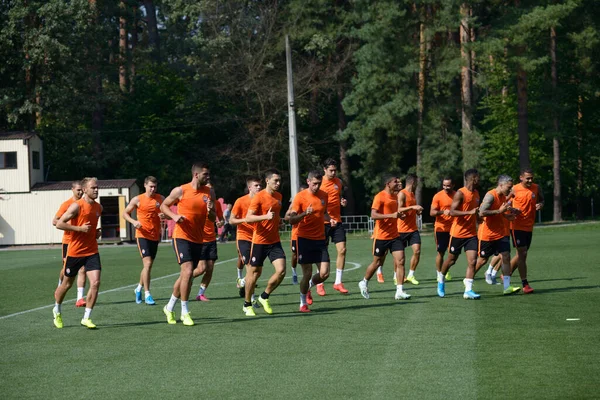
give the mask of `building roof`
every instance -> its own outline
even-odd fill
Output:
[[[36,135],[36,133],[34,132],[18,131],[6,132],[0,131],[0,140],[7,140],[24,139],[28,139]]]
[[[36,183],[31,189],[31,191],[42,191],[65,190],[70,190],[71,188],[72,181],[62,181],[58,182],[48,182]],[[110,180],[98,180],[98,185],[99,189],[124,188],[130,188],[136,184],[136,179],[112,179]]]

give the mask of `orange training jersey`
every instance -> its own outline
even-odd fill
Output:
[[[342,182],[339,178],[336,177],[330,180],[324,175],[320,189],[325,192],[328,196],[328,204],[327,211],[330,218],[335,220],[340,223],[342,222],[341,217],[341,204]],[[329,219],[324,223],[329,224]]]
[[[328,208],[328,194],[322,190],[318,190],[314,195],[308,188],[298,193],[295,197],[292,204],[292,210],[298,214],[303,213],[311,205],[313,209],[311,214],[305,216],[297,225],[297,237],[313,240],[325,240],[325,230],[323,222],[325,213]]]
[[[395,239],[399,236],[397,228],[397,218],[387,218],[375,221],[375,226],[373,235],[373,239],[380,240],[390,240]],[[377,213],[384,214],[390,214],[397,213],[398,207],[398,203],[397,196],[387,193],[385,190],[378,193],[375,197],[372,204],[372,209],[376,210]]]
[[[248,209],[250,205],[251,201],[250,195],[248,194],[241,197],[236,200],[232,209],[231,213],[235,218],[239,219],[243,219],[246,217]],[[252,224],[242,223],[237,225],[237,229],[236,240],[241,240],[252,241],[254,229]]]
[[[203,243],[207,243],[216,241],[216,230],[215,221],[211,221],[208,217],[206,219],[203,232]],[[223,220],[223,215],[221,203],[219,201],[215,201],[215,207],[216,217],[221,220]]]
[[[486,241],[492,241],[497,240],[509,235],[508,227],[506,223],[507,219],[501,214],[497,214],[495,215],[485,216],[483,222],[479,227],[478,234],[479,240]],[[492,204],[489,208],[489,210],[498,210],[503,203],[506,202],[506,196],[493,189],[487,192],[486,196],[488,195],[492,195],[494,199]]]
[[[85,257],[98,253],[98,246],[96,237],[97,229],[97,224],[103,208],[95,200],[90,204],[82,198],[76,202],[79,206],[79,210],[78,215],[71,219],[71,224],[75,226],[81,226],[89,222],[90,228],[88,232],[75,232],[74,230],[67,252],[67,256],[74,257]]]
[[[477,235],[477,214],[469,215],[454,217],[450,233],[452,237],[459,238],[469,238]],[[463,194],[463,201],[457,211],[469,211],[479,207],[480,201],[479,193],[476,189],[472,192],[463,187],[458,190]]]
[[[453,191],[448,195],[443,189],[433,197],[432,204],[432,208],[442,211],[446,210],[450,210],[455,192]],[[452,225],[453,217],[449,215],[442,215],[444,214],[436,216],[434,227],[434,232],[450,232],[450,230]]]
[[[177,203],[177,214],[184,216],[183,220],[176,224],[172,237],[174,238],[183,239],[200,244],[203,242],[203,231],[205,222],[208,214],[207,207],[207,203],[211,196],[210,189],[208,186],[201,186],[198,190],[194,189],[190,183],[181,186],[183,193],[181,198]]]
[[[404,233],[413,232],[418,230],[416,219],[417,217],[416,210],[411,209],[411,210],[405,212],[406,216],[404,219],[398,219],[397,228],[399,233]],[[405,202],[404,207],[407,207],[416,205],[416,199],[414,194],[406,189],[402,189],[400,193],[404,193],[405,197]]]
[[[254,224],[254,231],[252,243],[257,244],[272,244],[280,242],[279,229],[281,208],[282,206],[282,196],[280,193],[276,192],[269,194],[266,189],[263,189],[253,197],[249,209],[253,211],[254,215],[264,215],[271,209],[274,213],[273,219],[260,221]]]
[[[165,198],[161,195],[156,193],[149,197],[145,194],[138,195],[137,220],[141,223],[142,227],[136,230],[135,238],[143,238],[154,241],[159,241],[161,233],[161,222],[158,214],[161,213],[160,206]]]
[[[60,207],[55,216],[59,220],[62,216],[67,210],[70,205],[76,201],[71,197],[66,201],[62,203]],[[64,231],[63,234],[62,243],[65,244],[69,244],[71,240],[73,232],[74,231]]]
[[[511,222],[511,228],[514,230],[519,230],[531,232],[533,230],[533,226],[535,222],[536,204],[539,198],[539,188],[537,184],[533,183],[531,187],[527,188],[521,184],[514,185],[513,188],[514,197],[512,201],[512,207],[519,209],[521,213],[517,215],[515,220]]]

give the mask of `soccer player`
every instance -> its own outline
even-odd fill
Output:
[[[479,251],[475,272],[477,272],[487,262],[489,258],[495,254],[499,254],[502,261],[504,288],[504,295],[509,295],[520,291],[521,287],[514,287],[510,285],[511,274],[510,267],[510,245],[508,223],[507,225],[506,220],[514,219],[515,214],[515,210],[511,208],[507,198],[511,191],[513,183],[512,178],[506,175],[499,175],[497,182],[497,187],[487,192],[483,199],[479,209],[479,215],[483,218],[483,222],[480,224],[478,233],[479,243]]]
[[[330,218],[325,220],[325,235],[328,244],[330,239],[336,247],[337,252],[336,267],[336,274],[333,289],[343,294],[348,294],[348,290],[344,286],[342,280],[343,272],[345,267],[346,251],[346,234],[345,229],[342,223],[341,212],[341,207],[347,206],[347,200],[342,197],[343,183],[337,176],[337,163],[333,158],[328,158],[324,163],[324,174],[321,186],[321,190],[327,193],[328,197],[328,207],[327,212]],[[317,293],[322,296],[326,294],[323,283],[317,285]],[[335,220],[334,224],[330,224],[330,220]]]
[[[147,176],[144,181],[144,185],[145,193],[139,195],[133,198],[125,209],[122,215],[124,219],[133,225],[136,230],[135,235],[143,266],[141,273],[139,283],[134,291],[136,304],[142,304],[142,287],[144,290],[144,300],[147,305],[154,305],[156,304],[150,292],[151,274],[152,265],[156,256],[161,234],[161,219],[164,219],[164,214],[160,211],[160,206],[164,200],[164,196],[156,193],[157,185],[157,179],[153,176]],[[131,213],[137,209],[137,220],[132,218]]]
[[[298,224],[292,225],[291,234],[291,247],[292,255],[291,259],[292,267],[292,284],[296,285],[299,283],[298,280],[296,268],[297,268],[297,236]],[[292,211],[292,207],[293,199],[291,199],[289,207],[284,219],[289,222],[289,218]],[[308,188],[308,187],[305,183],[301,183],[299,187],[299,192]],[[312,305],[312,298],[309,289],[308,296],[308,305]]]
[[[408,174],[405,181],[405,188],[398,193],[398,211],[407,215],[404,219],[398,219],[398,231],[404,248],[411,247],[413,252],[410,263],[410,267],[408,275],[404,281],[408,281],[414,285],[420,284],[414,276],[415,271],[420,259],[421,247],[421,239],[417,224],[417,215],[422,215],[423,207],[416,204],[415,192],[417,184],[417,176],[414,174]],[[405,262],[404,249],[400,261],[404,267]],[[401,278],[404,279],[403,275]]]
[[[195,278],[203,272],[203,276],[198,293],[195,300],[208,302],[209,300],[204,294],[212,279],[215,262],[218,258],[217,245],[217,233],[216,228],[220,227],[224,225],[224,215],[220,201],[215,202],[216,221],[212,221],[207,218],[204,226],[202,252],[200,258],[200,262],[197,268],[194,269],[193,277]],[[212,197],[217,198],[213,190]],[[208,186],[212,188],[210,184]]]
[[[435,194],[433,198],[430,210],[430,216],[435,217],[434,232],[437,252],[436,261],[437,280],[439,283],[445,253],[448,248],[450,240],[450,231],[452,224],[453,217],[450,216],[450,210],[455,193],[452,178],[448,177],[444,177],[442,181],[442,190]],[[446,273],[445,280],[450,280],[450,275]]]
[[[161,211],[176,223],[173,234],[173,245],[180,268],[180,275],[174,285],[173,292],[168,303],[163,309],[169,324],[176,324],[175,312],[173,311],[177,301],[181,298],[181,320],[185,326],[193,326],[194,322],[188,309],[188,303],[193,277],[193,272],[200,263],[202,253],[203,231],[207,218],[214,222],[216,218],[214,200],[211,190],[207,185],[210,181],[210,173],[208,164],[197,162],[192,165],[192,180],[188,183],[174,188],[161,205]],[[177,204],[177,213],[172,212],[170,208],[172,204]]]
[[[267,286],[258,299],[258,301],[268,315],[273,313],[269,300],[269,297],[284,279],[286,271],[286,260],[284,251],[281,245],[279,233],[280,215],[282,204],[282,196],[279,192],[281,184],[281,174],[273,168],[265,173],[266,183],[265,188],[253,197],[246,216],[246,222],[254,225],[254,229],[250,259],[247,269],[245,280],[245,301],[242,309],[246,316],[256,316],[251,300],[255,287],[256,282],[261,275],[264,261],[268,257],[275,270],[274,274],[270,277]]]
[[[531,244],[536,211],[541,210],[544,205],[544,197],[542,192],[538,185],[533,182],[534,178],[533,171],[528,168],[521,171],[520,178],[520,183],[514,186],[512,190],[513,196],[512,208],[513,207],[521,211],[516,215],[516,219],[511,224],[513,242],[513,246],[517,248],[517,254],[511,261],[512,272],[518,267],[523,286],[523,292],[526,294],[533,293],[534,289],[529,284],[527,278],[527,257],[529,248]]]
[[[230,224],[237,227],[236,240],[238,253],[237,272],[237,279],[236,281],[240,297],[245,297],[245,281],[243,278],[243,267],[248,264],[250,260],[250,252],[252,244],[252,239],[254,230],[254,226],[246,222],[246,215],[252,199],[261,189],[261,185],[260,178],[256,177],[250,177],[246,179],[247,191],[249,192],[235,201],[230,218]]]
[[[292,208],[289,218],[291,224],[298,225],[297,236],[297,242],[298,262],[302,265],[303,275],[300,285],[300,312],[310,312],[307,301],[307,297],[310,286],[314,284],[321,284],[329,277],[330,269],[330,260],[323,222],[327,218],[333,230],[338,222],[327,214],[328,206],[328,194],[320,189],[322,178],[321,171],[312,171],[308,174],[307,181],[308,189],[303,190],[294,197]],[[317,273],[312,276],[312,264],[317,264]]]
[[[475,169],[470,169],[464,172],[464,187],[462,187],[455,193],[450,210],[450,216],[454,217],[450,232],[450,241],[449,254],[442,267],[441,276],[438,276],[438,285],[437,292],[439,297],[445,297],[445,275],[456,262],[463,248],[464,248],[467,261],[466,277],[463,281],[465,286],[464,299],[479,299],[480,295],[476,293],[472,290],[474,276],[477,259],[478,242],[477,235],[477,219],[480,201],[479,193],[475,188],[479,181],[479,172]]]
[[[53,226],[56,226],[56,224],[60,218],[67,210],[69,206],[80,199],[84,195],[80,181],[72,181],[71,188],[73,194],[71,198],[62,203],[52,222]],[[85,269],[80,269],[77,279],[77,294],[76,307],[85,307],[86,302],[84,294],[86,279]],[[72,231],[65,230],[63,234],[62,245],[62,257],[63,265],[60,270],[58,286],[60,286],[64,277],[64,263],[66,259],[68,246],[72,237]]]
[[[397,196],[401,186],[400,180],[397,176],[391,175],[384,178],[385,189],[376,195],[373,201],[371,209],[371,218],[376,221],[373,236],[374,241],[373,246],[373,261],[367,268],[364,278],[358,284],[361,294],[365,299],[369,299],[368,282],[375,273],[378,267],[382,265],[388,251],[390,251],[394,260],[395,271],[398,277],[404,278],[404,265],[400,262],[404,248],[397,229],[397,218],[405,218],[405,214],[398,212],[398,200]],[[395,300],[408,299],[412,297],[403,290],[403,279],[400,279],[396,287]]]
[[[56,223],[56,228],[73,232],[67,251],[65,266],[64,278],[61,284],[54,293],[55,305],[53,309],[54,322],[55,328],[63,328],[61,306],[66,294],[71,287],[80,269],[84,268],[90,285],[87,296],[84,315],[80,324],[90,329],[97,328],[91,319],[91,314],[97,299],[100,282],[101,264],[98,248],[97,239],[101,234],[101,230],[96,228],[102,211],[102,206],[96,202],[98,195],[98,182],[96,178],[84,178],[81,183],[84,193],[82,198],[71,204],[65,212]]]

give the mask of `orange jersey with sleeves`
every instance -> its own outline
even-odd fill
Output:
[[[528,188],[521,184],[514,185],[513,188],[514,197],[512,201],[512,207],[519,209],[521,213],[517,215],[515,220],[511,222],[511,228],[514,230],[519,230],[531,232],[535,222],[536,204],[539,198],[539,189],[538,185],[534,183]]]
[[[263,189],[252,198],[249,209],[253,211],[254,215],[264,215],[271,209],[274,213],[273,219],[269,220],[265,220],[254,223],[254,232],[252,240],[252,243],[259,244],[272,244],[280,242],[279,230],[281,207],[282,209],[282,196],[280,193],[276,192],[269,194],[266,189]]]
[[[330,180],[324,175],[320,189],[326,193],[328,197],[328,203],[327,212],[330,218],[335,220],[341,223],[341,197],[343,185],[341,180],[336,177]],[[329,224],[329,219],[324,223]]]
[[[325,240],[325,230],[323,222],[325,214],[328,208],[328,195],[325,191],[319,190],[314,195],[308,188],[298,193],[295,197],[292,204],[292,210],[298,214],[303,213],[311,205],[313,210],[311,214],[305,216],[297,225],[297,237],[313,240]]]
[[[380,240],[391,240],[396,238],[399,236],[397,228],[397,218],[387,218],[375,221],[375,226],[373,235],[373,239]],[[385,190],[378,193],[373,200],[372,207],[377,213],[384,214],[393,214],[398,212],[398,203],[397,196],[387,193]]]
[[[207,207],[207,203],[211,196],[210,188],[206,186],[202,186],[197,190],[193,188],[190,183],[181,186],[183,193],[181,198],[177,203],[177,214],[184,216],[183,220],[176,224],[172,237],[200,244],[203,242],[203,232],[208,213]]]
[[[398,232],[403,233],[413,232],[418,230],[417,224],[416,220],[417,216],[416,210],[411,209],[411,210],[405,212],[406,216],[403,220],[399,218],[397,222],[397,226]],[[414,194],[406,189],[402,189],[401,191],[405,196],[405,200],[404,207],[408,207],[416,205],[416,199]]]
[[[161,223],[159,215],[160,211],[160,206],[165,198],[161,195],[156,193],[151,196],[144,194],[137,196],[139,202],[137,208],[137,219],[142,225],[138,230],[137,228],[135,238],[143,238],[154,241],[159,241],[161,233]]]
[[[211,221],[208,217],[206,219],[203,232],[203,243],[207,243],[216,241],[216,232],[217,234],[216,228],[215,221]],[[223,220],[223,213],[221,204],[218,200],[214,203],[215,205],[215,210],[216,216],[219,220]]]
[[[70,220],[71,224],[75,226],[81,226],[89,222],[90,228],[88,232],[75,232],[74,230],[67,252],[67,256],[74,257],[85,257],[98,253],[98,246],[96,237],[97,231],[97,226],[102,210],[101,205],[94,201],[91,204],[87,202],[82,198],[76,202],[79,207],[78,215]]]
[[[508,225],[506,223],[507,219],[501,214],[497,214],[483,217],[483,223],[479,225],[478,236],[479,240],[488,241],[492,241],[497,240],[509,235]],[[505,201],[506,203],[506,196],[493,189],[487,192],[486,196],[488,195],[492,195],[494,199],[492,204],[489,208],[489,210],[498,210]]]
[[[453,190],[449,195],[443,190],[435,194],[433,198],[432,203],[432,208],[442,211],[446,210],[450,210],[455,192]],[[442,215],[444,214],[436,216],[434,227],[434,232],[450,232],[453,220],[453,217],[449,215]]]
[[[61,204],[58,211],[56,213],[55,218],[59,220],[62,216],[67,210],[71,204],[75,202],[75,201],[71,196],[71,198]],[[71,240],[73,232],[74,231],[64,231],[63,234],[62,243],[65,244],[69,244]]]
[[[250,195],[248,194],[241,197],[236,200],[232,209],[231,215],[238,219],[243,219],[246,217],[248,209],[250,205],[251,201]],[[237,225],[237,229],[236,240],[241,240],[252,241],[254,229],[253,224],[242,223]]]
[[[477,236],[477,214],[460,216],[454,217],[450,233],[453,238],[467,238]],[[479,193],[476,189],[472,192],[463,187],[458,190],[463,194],[463,200],[457,211],[467,212],[479,207],[480,201]]]

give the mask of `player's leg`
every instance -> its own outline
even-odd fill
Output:
[[[411,246],[412,252],[410,263],[410,267],[406,281],[408,281],[417,286],[419,283],[414,276],[415,271],[418,265],[420,260],[421,250],[421,239],[419,231],[411,232],[407,245]]]
[[[91,314],[97,300],[100,285],[101,267],[99,254],[95,254],[87,258],[85,266],[85,270],[90,286],[87,294],[85,312],[80,324],[86,327],[92,329],[96,328],[96,326],[91,320]]]
[[[63,328],[62,315],[62,303],[68,291],[72,286],[75,281],[78,271],[78,269],[82,267],[82,265],[77,263],[79,260],[71,257],[66,257],[63,269],[64,269],[65,273],[60,285],[56,288],[54,293],[55,303],[53,310],[53,319],[54,325],[58,328]]]
[[[392,255],[394,263],[394,267],[396,278],[396,287],[395,300],[410,299],[411,296],[403,291],[403,285],[405,273],[405,254],[404,250],[399,250],[393,251],[392,249]]]
[[[476,270],[476,267],[478,263],[477,250],[469,250],[465,249],[465,255],[467,263],[465,278],[463,281],[465,288],[463,296],[466,299],[479,299],[481,296],[473,291],[473,283]],[[487,258],[480,262],[487,263]]]
[[[334,283],[333,288],[343,294],[347,294],[348,290],[344,287],[343,282],[343,272],[345,268],[346,256],[346,252],[347,250],[346,245],[346,241],[335,243],[337,253],[336,266],[336,275]]]
[[[214,269],[215,260],[205,260],[206,267],[200,286],[198,294],[195,300],[204,301],[209,301],[209,299],[205,296],[205,292],[211,282]]]
[[[311,279],[312,275],[312,264],[301,264],[303,274],[301,279],[299,283],[300,285],[300,307],[299,312],[310,312],[308,305],[312,304],[312,299],[309,300],[309,283]]]

